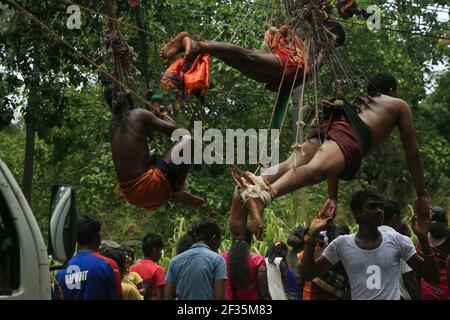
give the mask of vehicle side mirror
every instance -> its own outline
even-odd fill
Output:
[[[58,185],[52,187],[51,203],[50,207],[48,249],[49,254],[52,255],[53,259],[61,263],[66,263],[74,254],[76,247],[76,228],[77,218],[75,198],[75,194],[73,190],[70,186],[64,186]]]

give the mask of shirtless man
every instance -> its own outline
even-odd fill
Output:
[[[283,87],[291,87],[294,81],[296,86],[300,85],[303,78],[303,72],[308,72],[309,66],[305,64],[303,52],[304,46],[300,38],[293,34],[289,27],[285,25],[278,29],[274,27],[269,28],[265,34],[265,41],[268,49],[257,51],[249,50],[230,43],[224,43],[212,41],[205,42],[192,40],[187,32],[181,32],[161,49],[160,54],[164,64],[167,64],[171,58],[179,52],[184,50],[184,56],[187,62],[193,61],[199,54],[209,54],[214,57],[218,58],[228,65],[254,80],[265,83],[268,89],[274,91],[278,91],[281,81]],[[339,23],[334,21],[324,21],[323,33],[328,37],[330,46],[341,46],[345,41],[345,31]],[[317,57],[318,64],[322,65],[323,55]]]
[[[320,134],[324,144],[320,145],[317,130],[310,134],[307,141],[284,162],[270,169],[269,174],[262,174],[261,178],[246,174],[247,178],[234,175],[238,188],[233,197],[230,219],[230,228],[235,237],[243,234],[248,212],[252,218],[251,226],[252,232],[261,239],[262,228],[262,215],[265,207],[274,199],[306,186],[316,184],[327,179],[328,185],[328,198],[322,211],[322,217],[330,217],[335,215],[337,204],[338,179],[350,180],[356,175],[363,157],[376,151],[385,140],[390,136],[394,129],[398,127],[403,145],[408,169],[410,171],[417,194],[415,208],[419,217],[429,219],[430,212],[422,166],[414,129],[411,110],[405,101],[384,94],[396,95],[397,84],[394,77],[384,74],[379,74],[369,82],[379,90],[371,96],[357,99],[354,103],[359,112],[344,102],[344,108],[337,109],[340,114],[335,115],[331,125],[326,122],[320,127]]]
[[[155,211],[166,201],[178,202],[190,206],[200,206],[205,200],[185,192],[186,177],[190,166],[186,164],[175,165],[171,159],[172,150],[177,154],[193,145],[191,136],[186,135],[177,143],[162,157],[158,159],[151,159],[148,146],[148,142],[154,138],[155,130],[171,137],[172,132],[178,127],[170,122],[160,119],[152,112],[146,109],[123,110],[115,107],[113,111],[113,117],[110,132],[110,138],[112,149],[112,155],[120,187],[123,195],[128,202],[138,207],[151,211]],[[112,94],[110,89],[105,89],[105,97],[110,107],[112,106]],[[131,97],[127,102],[132,105]]]

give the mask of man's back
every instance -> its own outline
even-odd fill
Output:
[[[55,298],[67,300],[102,300],[119,298],[122,294],[121,287],[121,282],[118,267],[115,262],[92,251],[87,251],[79,253],[70,260],[67,268],[58,272],[55,279],[58,283],[55,287]]]
[[[136,272],[140,275],[144,282],[150,286],[152,290],[152,295],[151,299],[156,299],[156,290],[158,286],[165,285],[165,271],[163,267],[152,261],[148,259],[144,259],[139,262],[131,267],[130,270]]]
[[[210,250],[208,246],[202,243],[196,243],[190,249],[175,257],[171,261],[167,272],[166,281],[174,284],[176,289],[177,294],[181,300],[212,300],[214,297],[213,287],[214,281],[227,279],[226,272],[226,266],[225,259],[220,255]]]
[[[151,114],[149,111],[142,109],[134,109],[127,113],[126,118],[113,122],[111,129],[110,136],[112,148],[112,154],[118,178],[120,182],[126,182],[139,176],[148,170],[149,162],[148,137],[151,137],[151,127],[146,125]]]
[[[375,151],[391,134],[397,125],[405,124],[411,121],[410,125],[412,126],[412,119],[410,118],[411,114],[410,108],[403,100],[380,94],[375,97],[366,97],[362,98],[368,103],[355,102],[360,109],[359,116],[366,124],[372,132],[373,143],[372,146],[371,151]],[[404,121],[401,123],[401,118]]]

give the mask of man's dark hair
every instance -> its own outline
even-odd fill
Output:
[[[329,30],[331,32],[336,36],[335,43],[336,41],[337,46],[341,46],[345,43],[346,35],[345,31],[341,24],[338,22],[329,20],[324,22],[324,24],[325,28]]]
[[[391,89],[397,90],[397,81],[395,77],[388,73],[383,72],[379,72],[374,74],[369,77],[367,91],[368,95],[373,97],[377,95],[377,93],[388,94]]]
[[[435,238],[440,239],[446,238],[450,236],[450,231],[448,227],[448,221],[447,217],[446,212],[442,207],[438,206],[432,206],[432,222],[429,226],[429,231],[431,235]]]
[[[77,239],[77,243],[81,246],[88,244],[95,240],[99,233],[100,233],[101,225],[100,221],[90,217],[85,216],[80,219],[77,223],[76,228]]]
[[[269,247],[266,253],[266,257],[268,258],[269,262],[273,264],[275,258],[280,257],[284,259],[286,259],[288,252],[288,248],[286,244],[280,241],[277,241]]]
[[[103,247],[99,252],[102,255],[106,257],[111,259],[116,262],[118,266],[121,271],[124,271],[126,267],[125,266],[126,259],[125,252],[120,248]]]
[[[248,258],[250,254],[249,248],[251,244],[252,240],[252,233],[248,226],[246,226],[245,239],[242,240],[234,239],[233,243],[229,251],[228,268],[230,276],[231,286],[235,289],[246,288],[249,283],[249,273]]]
[[[205,217],[190,225],[192,226],[188,229],[188,233],[194,240],[194,242],[205,241],[209,240],[215,235],[220,236],[222,231],[221,228],[215,219],[209,217]]]
[[[367,190],[363,190],[358,192],[354,194],[353,195],[350,201],[350,207],[353,213],[358,209],[362,208],[363,204],[367,201],[369,200],[373,200],[382,201],[382,200],[377,194],[372,191]]]
[[[388,200],[383,202],[383,206],[384,216],[383,225],[389,225],[394,217],[401,217],[401,212],[402,208],[401,208],[400,204],[392,200]]]
[[[305,228],[303,227],[299,227],[295,229],[294,229],[291,235],[292,236],[289,236],[287,240],[287,244],[294,250],[301,250],[304,246],[304,240]]]
[[[143,238],[142,243],[142,251],[145,257],[149,257],[150,256],[153,249],[161,249],[163,248],[163,244],[162,237],[159,235],[152,233],[150,233]]]
[[[193,238],[188,234],[186,234],[180,238],[177,242],[176,247],[176,253],[177,255],[182,253],[190,249],[194,242]]]

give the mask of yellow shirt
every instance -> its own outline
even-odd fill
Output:
[[[141,277],[137,272],[129,271],[126,275],[125,273],[124,279],[134,284],[136,287],[143,283],[143,279]]]
[[[126,282],[122,282],[122,288],[123,296],[123,300],[143,300],[143,297],[139,292],[135,285]]]

